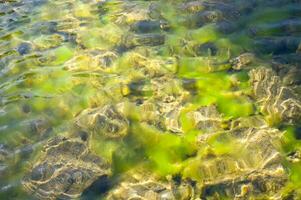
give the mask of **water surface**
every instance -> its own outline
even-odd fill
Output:
[[[0,199],[27,199],[46,198],[24,189],[24,178],[40,160],[48,140],[61,136],[69,138],[84,136],[90,151],[110,163],[109,185],[103,186],[78,187],[78,197],[84,199],[114,199],[111,194],[118,190],[119,184],[127,181],[128,172],[138,173],[142,169],[166,184],[180,176],[182,180],[189,180],[196,194],[189,199],[273,199],[301,199],[301,173],[300,112],[301,38],[301,2],[297,0],[259,0],[187,1],[181,0],[167,1],[69,0],[5,0],[0,2]],[[262,142],[260,133],[256,144],[250,144],[255,134],[247,136],[245,129],[262,129],[276,133],[275,147],[266,149],[277,152],[278,159],[273,167],[266,169],[262,163],[267,163],[271,155],[261,156],[267,142]],[[262,85],[263,96],[256,95],[250,71],[261,67],[272,70],[275,74],[271,81],[279,78],[279,83]],[[258,191],[246,177],[244,170],[249,167],[260,173],[271,173],[272,178],[266,182],[272,186]],[[235,180],[232,187],[221,180],[242,177],[250,191],[243,194],[242,184]],[[280,88],[284,87],[295,93],[279,94],[272,87]],[[274,182],[275,167],[281,171],[281,183]],[[220,172],[214,171],[218,159],[224,164]],[[228,191],[236,190],[237,184],[241,190],[241,198]],[[232,167],[232,163],[243,163],[239,170]],[[291,102],[293,106],[287,109],[285,102]],[[197,114],[202,109],[210,108],[202,114]],[[50,186],[45,191],[55,191]],[[103,121],[99,116],[109,117]],[[210,167],[214,169],[209,172],[205,170]],[[280,99],[279,107],[275,99]],[[231,135],[235,129],[239,133]],[[53,198],[61,198],[55,193]]]

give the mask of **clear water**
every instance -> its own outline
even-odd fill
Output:
[[[0,199],[36,199],[35,195],[25,191],[21,181],[40,157],[41,151],[49,139],[62,135],[71,135],[77,132],[77,120],[86,110],[101,108],[107,105],[121,106],[129,123],[126,133],[109,139],[96,129],[87,131],[89,139],[89,147],[92,152],[111,163],[112,177],[120,176],[139,166],[161,178],[179,175],[199,183],[206,179],[198,173],[198,163],[207,162],[201,159],[207,145],[214,150],[216,155],[232,154],[238,160],[252,155],[239,153],[239,149],[231,139],[222,140],[215,136],[206,144],[199,144],[199,137],[207,131],[196,127],[188,113],[203,106],[215,105],[222,118],[222,129],[229,130],[229,123],[238,119],[254,116],[262,117],[270,127],[275,128],[284,133],[279,150],[283,158],[282,165],[286,171],[288,180],[281,189],[282,199],[301,199],[301,161],[290,162],[286,156],[301,151],[299,118],[290,124],[272,117],[261,111],[253,96],[248,74],[251,69],[261,66],[274,67],[273,62],[285,67],[296,69],[294,80],[290,86],[300,93],[301,47],[301,2],[297,0],[276,0],[268,1],[256,0],[192,1],[168,0],[164,1],[70,0],[1,0],[0,5]],[[239,70],[235,70],[233,58],[245,53],[252,53],[252,62],[248,63]],[[104,192],[100,191],[82,199],[106,199],[106,193],[115,188],[109,188]],[[88,118],[82,125],[88,125],[92,119]],[[214,198],[221,199],[228,197],[224,194]],[[271,196],[267,193],[260,197],[266,199]],[[210,199],[209,194],[203,198]]]

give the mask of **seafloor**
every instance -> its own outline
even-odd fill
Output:
[[[0,200],[58,199],[159,200],[269,200],[301,200],[301,0],[295,0],[144,0],[0,0]]]

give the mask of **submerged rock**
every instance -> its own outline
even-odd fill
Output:
[[[152,95],[145,100],[138,106],[141,111],[141,116],[142,122],[147,122],[148,124],[156,126],[158,128],[176,133],[183,133],[181,122],[180,124],[180,114],[185,102],[189,95],[189,93],[182,88],[181,81],[173,79],[172,76],[163,76],[161,77],[153,78],[150,82],[150,90]]]
[[[218,51],[218,50],[217,46],[213,43],[212,42],[208,42],[203,44],[202,44],[197,47],[196,54],[199,56],[216,56]]]
[[[117,55],[116,53],[112,51],[108,51],[97,49],[91,49],[84,51],[77,54],[71,59],[64,64],[65,68],[66,69],[72,71],[78,71],[95,70],[104,69],[102,70],[111,69],[111,66],[112,68],[116,59],[117,61]]]
[[[146,2],[132,1],[113,1],[109,0],[102,3],[99,7],[100,11],[102,11],[102,12],[101,21],[102,19],[105,23],[109,18],[109,22],[112,22],[119,25],[130,25],[139,21],[144,20],[149,20],[150,18],[149,13],[149,9],[148,7],[150,3]]]
[[[168,26],[167,22],[160,20],[161,21],[147,20],[142,20],[137,22],[131,26],[131,30],[137,33],[148,33],[163,30],[167,30],[169,26]]]
[[[64,40],[63,36],[62,36],[58,34],[53,34],[51,35],[43,35],[39,37],[34,40],[33,39],[33,43],[37,48],[39,50],[45,50],[56,47],[60,46]]]
[[[214,132],[222,130],[222,123],[223,121],[222,116],[217,110],[216,106],[212,105],[210,106],[205,106],[200,108],[187,114],[190,116],[188,117],[192,119],[194,127],[199,130],[206,132]]]
[[[254,97],[258,103],[260,110],[263,114],[267,115],[271,123],[277,123],[281,120],[282,122],[291,123],[298,122],[301,117],[301,105],[300,94],[296,93],[293,88],[289,86],[285,86],[280,78],[272,69],[260,67],[262,68],[252,69],[249,74],[250,76],[250,80],[253,90]]]
[[[26,191],[41,199],[68,199],[77,198],[81,195],[82,191],[94,181],[100,177],[110,175],[110,165],[105,161],[90,152],[86,142],[78,138],[55,137],[54,139],[48,141],[47,145],[43,149],[42,154],[38,161],[33,165],[29,173],[23,178],[22,183]]]
[[[122,137],[126,135],[128,130],[129,124],[128,120],[127,120],[122,112],[120,112],[116,106],[111,105],[107,105],[102,107],[93,109],[88,109],[84,111],[79,115],[75,121],[75,125],[81,129],[98,134],[106,138],[118,138]]]
[[[212,136],[216,138],[216,141],[224,141],[231,140],[230,144],[233,149],[225,153],[217,153],[213,146],[209,146],[207,152],[203,157],[191,162],[184,173],[186,173],[192,170],[197,170],[197,175],[200,180],[198,184],[201,199],[209,199],[214,197],[217,199],[229,198],[238,199],[246,199],[260,197],[280,196],[279,192],[288,180],[288,176],[282,164],[283,158],[279,152],[280,146],[280,139],[283,133],[276,129],[268,128],[267,125],[263,126],[258,124],[258,128],[248,127],[244,124],[239,125],[233,128],[228,132],[224,132]],[[201,144],[209,144],[211,136],[206,137],[202,136],[200,140]]]
[[[134,199],[161,200],[185,200],[194,199],[194,188],[187,182],[181,182],[177,183],[172,181],[164,181],[156,179],[156,177],[147,172],[132,172],[126,176],[125,175],[124,181],[122,181],[114,188],[109,193],[105,199],[112,200],[127,200]]]
[[[18,51],[20,55],[24,55],[30,53],[32,49],[32,47],[31,43],[25,42],[22,43],[18,46],[17,51]]]
[[[34,33],[49,34],[51,34],[57,32],[58,22],[56,21],[39,21],[41,22],[37,22],[33,24],[32,25],[32,26],[30,30]]]
[[[127,49],[130,49],[139,46],[156,46],[163,45],[165,42],[165,37],[163,34],[155,33],[148,33],[146,34],[134,34],[124,35],[122,39],[121,46],[122,46]]]
[[[239,56],[234,58],[230,60],[230,63],[233,69],[238,70],[240,70],[255,61],[255,55],[252,53],[244,53],[240,55]]]
[[[300,43],[300,38],[296,37],[288,36],[282,36],[284,37],[278,36],[280,37],[263,37],[258,39],[254,41],[254,45],[257,52],[264,54],[272,54],[276,55],[283,54],[293,53],[297,51],[299,43]]]

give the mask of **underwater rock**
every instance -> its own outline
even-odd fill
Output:
[[[183,26],[190,28],[199,28],[206,25],[206,24],[215,23],[216,23],[222,20],[223,18],[223,14],[221,11],[217,10],[213,10],[209,11],[202,11],[191,15],[185,16],[181,18],[178,19],[178,23],[182,25]]]
[[[196,51],[196,55],[201,56],[215,56],[217,54],[218,50],[217,46],[213,43],[212,42],[209,42],[199,45]]]
[[[183,3],[179,5],[179,9],[182,11],[183,11],[191,13],[195,13],[200,11],[206,8],[204,7],[206,6],[204,6],[202,1],[190,1]]]
[[[48,141],[47,145],[43,149],[42,154],[37,162],[33,166],[30,172],[23,178],[22,183],[26,191],[33,194],[35,196],[40,199],[68,199],[77,198],[81,195],[82,191],[94,181],[100,177],[110,175],[110,165],[102,159],[92,154],[89,150],[86,142],[78,138],[56,137]]]
[[[215,132],[221,130],[222,130],[222,121],[223,123],[222,115],[218,112],[216,106],[214,105],[210,105],[212,106],[204,106],[194,111],[188,113],[188,117],[192,119],[194,126],[197,129],[206,132]]]
[[[103,2],[99,5],[99,9],[102,13],[101,18],[106,23],[108,18],[110,23],[111,22],[112,22],[119,25],[130,25],[143,20],[149,20],[150,18],[149,13],[149,9],[148,7],[150,3],[149,2],[143,3],[145,2],[133,1],[109,1],[111,0]],[[111,3],[114,2],[113,4]]]
[[[271,123],[279,123],[280,120],[287,123],[293,123],[299,121],[301,117],[301,102],[300,97],[290,86],[285,86],[280,78],[272,69],[260,67],[262,68],[252,69],[249,74],[250,78],[250,82],[253,88],[254,97],[258,103],[261,112],[269,117],[268,121]]]
[[[130,34],[124,35],[121,42],[121,46],[122,46],[127,49],[130,49],[139,46],[156,46],[163,45],[165,42],[165,37],[163,34],[155,33],[148,33],[146,34]]]
[[[154,103],[149,101],[145,101],[145,100],[138,104],[138,108],[140,111],[140,120],[142,123],[144,122],[159,129],[165,129],[164,120],[160,114],[158,106]]]
[[[138,33],[147,33],[154,32],[162,30],[168,30],[169,27],[167,22],[166,22],[162,20],[158,21],[150,20],[142,20],[137,22],[131,26],[131,31]]]
[[[301,66],[301,53],[289,53],[291,54],[287,54],[277,55],[273,56],[273,61],[275,61],[279,63],[286,64],[290,64],[300,68]]]
[[[32,49],[32,45],[31,44],[27,42],[24,42],[22,43],[18,46],[17,51],[18,51],[20,55],[24,55],[30,53]]]
[[[264,119],[261,115],[252,115],[254,116],[245,117],[241,117],[230,121],[229,123],[229,127],[231,131],[231,134],[233,134],[237,136],[240,135],[253,128],[263,128],[267,127],[266,121]]]
[[[43,35],[39,37],[34,40],[33,39],[33,43],[37,48],[39,50],[48,50],[46,49],[57,47],[61,45],[64,40],[63,36],[62,36],[58,34],[54,34],[50,35]]]
[[[117,56],[116,52],[97,49],[89,49],[91,50],[86,50],[77,54],[71,59],[64,64],[65,69],[72,71],[73,71],[97,70],[102,69],[104,70],[112,68],[116,59],[117,61]]]
[[[165,122],[165,126],[167,130],[172,132],[175,133],[183,133],[182,126],[180,120],[180,116],[182,108],[181,106],[175,108],[171,111],[164,115]]]
[[[45,34],[51,34],[57,32],[57,30],[58,22],[54,21],[40,21],[42,22],[37,22],[33,24],[30,30],[31,31],[34,33]]]
[[[194,198],[194,188],[187,182],[182,181],[177,183],[165,181],[161,181],[157,179],[148,172],[132,172],[125,177],[123,182],[122,180],[116,187],[112,189],[106,197],[106,199],[111,200],[127,200],[134,199],[161,200],[188,200]]]
[[[284,37],[278,36],[279,37],[274,36],[276,37],[263,37],[256,40],[255,38],[254,43],[254,45],[255,51],[264,54],[272,54],[276,55],[283,54],[294,53],[297,51],[299,43],[300,43],[300,38],[296,37],[288,36],[282,36]]]
[[[183,133],[181,126],[180,119],[180,113],[189,95],[189,92],[185,91],[182,87],[181,81],[172,78],[172,76],[163,76],[151,80],[153,90],[153,97],[149,100],[158,106],[159,116],[162,116],[165,122],[164,122],[166,129],[172,132],[179,133]]]
[[[232,4],[228,1],[201,1],[195,0],[197,1],[188,1],[184,3],[180,4],[179,8],[181,11],[185,11],[190,13],[197,12],[201,13],[200,12],[209,10],[210,11],[215,10],[220,11],[226,14],[227,15],[233,16],[235,15],[237,17],[239,13],[239,10]]]
[[[133,67],[131,68],[135,70],[135,72],[140,72],[144,77],[151,78],[160,77],[176,73],[178,66],[178,62],[176,58],[175,57],[157,58],[152,58],[154,59],[149,58],[149,54],[147,53],[140,53],[138,49],[140,48],[138,47],[128,52],[124,55],[127,61],[127,65]]]
[[[296,18],[291,18],[293,19],[287,19],[273,23],[272,22],[255,25],[250,28],[252,32],[253,35],[257,37],[264,36],[266,36],[277,33],[277,35],[283,36],[288,35],[296,35],[296,36],[300,33],[301,29],[301,25],[300,20]]]
[[[104,69],[107,69],[113,66],[114,61],[118,58],[117,57],[116,53],[112,52],[104,52],[102,53],[95,58],[98,59],[99,63],[99,66]]]
[[[106,105],[104,106],[99,108],[89,109],[84,110],[75,120],[75,126],[79,127],[79,128],[88,132],[92,131],[93,132],[106,138],[120,138],[126,135],[128,130],[129,124],[128,120],[125,117],[123,113],[119,110],[118,109],[118,105],[116,106],[110,105]]]
[[[29,122],[29,129],[30,133],[31,133],[35,136],[37,136],[44,137],[47,133],[51,131],[52,128],[50,122],[46,119],[40,118],[42,119],[35,119]]]
[[[183,89],[181,81],[174,79],[172,75],[165,75],[154,77],[149,81],[139,80],[139,79],[134,81],[129,84],[129,96],[135,103],[139,111],[140,115],[140,120],[161,130],[168,131],[175,133],[183,133],[181,126],[180,120],[179,120],[181,111],[189,94],[189,92]]]
[[[277,74],[280,78],[281,79],[284,86],[289,86],[294,87],[301,84],[301,69],[297,67],[287,64],[276,63],[274,62],[272,66],[272,67],[276,72],[277,70]]]
[[[238,30],[239,29],[238,25],[230,21],[225,21],[223,20],[215,24],[216,25],[216,29],[221,33],[226,34],[230,34]]]
[[[241,199],[245,199],[254,198],[258,196],[264,196],[268,197],[273,196],[277,196],[279,191],[286,183],[288,176],[282,164],[283,158],[278,151],[280,148],[280,140],[282,137],[283,133],[276,129],[270,128],[266,125],[261,127],[255,128],[251,127],[243,129],[239,126],[238,129],[234,128],[227,133],[219,133],[217,137],[217,141],[222,141],[229,137],[235,146],[232,146],[233,150],[227,153],[217,155],[214,153],[215,149],[208,150],[208,154],[201,159],[196,161],[198,163],[197,168],[200,180],[198,184],[201,199],[210,199],[210,197],[214,197],[218,199],[228,198]],[[202,144],[207,143],[210,137],[204,140],[204,136],[200,141]]]
[[[244,53],[240,55],[239,56],[232,59],[230,59],[230,63],[233,69],[238,70],[240,70],[246,66],[250,64],[252,64],[252,61],[253,63],[255,59],[255,55],[252,53]]]

